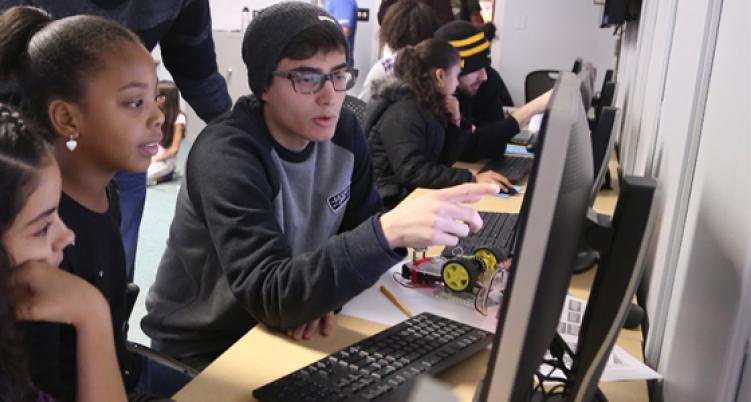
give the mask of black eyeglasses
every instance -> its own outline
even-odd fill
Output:
[[[303,94],[311,94],[320,91],[328,79],[332,82],[334,90],[340,92],[346,91],[354,87],[358,73],[358,69],[349,68],[346,68],[326,74],[304,71],[293,71],[289,72],[281,71],[272,71],[273,76],[289,79],[292,82],[293,88],[296,92]]]

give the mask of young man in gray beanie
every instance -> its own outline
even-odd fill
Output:
[[[211,123],[197,139],[188,158],[185,182],[181,189],[167,247],[147,299],[148,314],[141,323],[144,330],[152,339],[152,346],[201,369],[259,322],[284,331],[295,340],[311,338],[317,330],[326,336],[331,330],[332,312],[373,283],[406,255],[405,247],[421,247],[433,244],[451,244],[482,225],[477,212],[461,204],[479,199],[480,195],[499,191],[496,185],[471,184],[433,192],[381,215],[381,202],[375,189],[371,161],[364,136],[353,114],[342,107],[345,91],[353,87],[357,72],[347,67],[347,43],[340,26],[324,10],[303,2],[286,2],[269,7],[254,17],[245,34],[242,51],[253,95],[240,98],[228,114]]]
[[[505,116],[503,109],[507,102],[508,92],[498,72],[490,66],[490,44],[482,31],[468,21],[453,21],[436,30],[434,37],[448,41],[458,50],[462,61],[462,70],[460,74],[457,95],[463,120],[468,124],[474,126],[473,141],[467,143],[461,158],[466,161],[474,161],[485,158],[494,158],[504,153],[506,145],[534,115],[543,112],[550,96],[549,92],[513,111],[510,116]]]

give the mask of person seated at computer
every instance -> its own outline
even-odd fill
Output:
[[[510,139],[520,132],[520,127],[525,126],[534,115],[544,111],[550,97],[550,91],[511,112],[509,116],[505,116],[503,109],[505,88],[499,74],[490,65],[490,44],[481,30],[466,21],[453,21],[436,30],[435,37],[449,42],[459,51],[463,65],[459,80],[457,95],[459,101],[461,114],[464,123],[473,126],[473,140],[467,143],[460,156],[460,160],[473,161],[480,159],[498,157],[504,153],[506,145]]]
[[[375,63],[366,75],[362,91],[357,97],[365,102],[369,102],[372,96],[371,91],[374,84],[393,76],[393,69],[397,52],[407,46],[414,46],[424,40],[432,37],[441,24],[433,9],[427,4],[420,0],[402,0],[388,8],[380,25],[379,38],[381,45],[386,47],[391,51]]]
[[[427,39],[415,47],[409,46],[400,51],[396,60],[395,72],[398,79],[393,79],[375,87],[375,96],[367,109],[365,127],[373,159],[377,187],[387,209],[394,207],[416,188],[441,188],[468,182],[494,183],[506,189],[512,184],[501,174],[491,171],[474,174],[466,169],[455,168],[451,166],[459,158],[459,152],[472,134],[467,126],[462,127],[458,101],[453,95],[458,85],[458,77],[461,70],[459,54],[456,49],[445,41],[437,39]]]
[[[422,247],[433,244],[453,244],[482,225],[479,213],[461,204],[499,190],[496,185],[472,184],[436,191],[382,214],[366,140],[354,115],[342,107],[346,91],[355,84],[356,70],[347,67],[347,42],[339,25],[325,10],[304,2],[283,2],[264,9],[249,24],[241,48],[253,96],[240,97],[231,112],[210,123],[196,140],[188,157],[185,180],[179,194],[167,246],[146,301],[147,313],[141,324],[155,348],[201,369],[258,323],[282,330],[296,340],[331,332],[332,312],[373,284],[387,270],[406,256],[405,247]]]

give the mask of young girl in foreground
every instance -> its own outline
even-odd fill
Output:
[[[12,79],[22,90],[24,111],[35,124],[48,130],[54,142],[54,153],[62,175],[62,194],[58,208],[62,220],[76,234],[76,244],[64,250],[60,268],[84,279],[100,291],[109,304],[116,350],[126,391],[146,389],[166,396],[175,391],[174,387],[163,391],[144,387],[146,361],[126,348],[127,325],[129,313],[125,295],[127,282],[116,187],[111,183],[115,172],[145,172],[160,143],[163,115],[157,105],[157,79],[153,60],[136,35],[114,22],[98,17],[81,15],[55,20],[39,9],[28,7],[12,7],[0,16],[0,78]],[[72,400],[75,392],[76,333],[70,327],[58,325],[35,325],[26,330],[35,385],[58,399]]]
[[[80,278],[57,268],[63,257],[63,249],[74,242],[74,235],[58,217],[57,208],[61,191],[60,172],[51,149],[37,133],[31,131],[17,113],[0,103],[0,227],[0,401],[52,401],[47,395],[36,390],[29,377],[25,356],[15,321],[43,321],[70,324],[75,328],[77,339],[77,401],[125,401],[125,393],[115,354],[109,307],[99,291]]]

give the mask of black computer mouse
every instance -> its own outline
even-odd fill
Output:
[[[505,188],[501,187],[499,193],[499,194],[503,193],[504,194],[512,195],[512,196],[517,194],[518,192],[514,186],[508,186]]]

